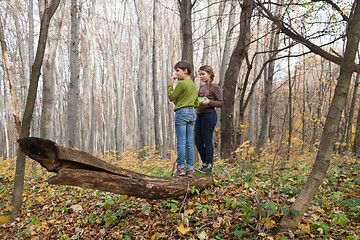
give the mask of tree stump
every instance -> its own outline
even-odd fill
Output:
[[[200,191],[211,185],[213,179],[212,175],[196,173],[193,177],[181,176],[183,177],[163,177],[149,176],[118,167],[110,164],[88,153],[81,151],[72,149],[57,145],[54,141],[32,137],[27,137],[17,140],[20,146],[20,150],[33,159],[37,161],[50,172],[54,172],[58,174],[48,179],[48,184],[77,186],[81,187],[94,189],[143,198],[152,199],[160,199],[173,198],[185,195],[193,187]]]

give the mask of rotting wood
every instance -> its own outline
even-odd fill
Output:
[[[81,151],[72,149],[57,145],[55,142],[41,138],[27,137],[18,140],[21,151],[33,159],[37,161],[50,172],[56,172],[58,174],[48,179],[49,184],[77,186],[94,189],[143,198],[152,199],[160,199],[173,198],[185,195],[193,187],[200,191],[211,185],[213,179],[212,175],[208,175],[197,173],[192,177],[162,177],[150,176],[138,173],[112,165],[88,153]]]

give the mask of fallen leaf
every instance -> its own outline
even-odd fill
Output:
[[[182,234],[184,235],[188,233],[190,229],[191,228],[185,228],[183,224],[181,222],[180,226],[177,227],[178,231]]]
[[[45,199],[43,198],[45,197],[39,196],[38,195],[37,200],[41,203],[42,201],[43,203]]]
[[[0,216],[0,225],[10,222],[10,216],[8,215],[4,215]]]
[[[189,215],[190,215],[194,213],[194,210],[190,209],[189,209],[184,212]]]

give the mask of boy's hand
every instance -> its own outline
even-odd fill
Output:
[[[177,79],[177,77],[175,76],[171,76],[169,82],[170,83],[174,83]]]

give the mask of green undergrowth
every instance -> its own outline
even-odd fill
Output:
[[[293,154],[288,161],[280,154],[269,151],[257,159],[250,148],[246,153],[238,151],[231,161],[224,161],[217,157],[214,169],[214,182],[211,187],[201,192],[193,188],[189,188],[189,194],[177,199],[149,200],[69,186],[54,186],[46,183],[46,179],[52,175],[39,167],[33,174],[33,160],[27,160],[27,166],[22,212],[17,216],[11,216],[11,190],[13,183],[14,161],[5,161],[0,170],[0,213],[0,239],[284,239],[360,239],[360,195],[359,191],[360,181],[360,166],[351,156],[333,156],[332,161],[323,183],[298,227],[294,232],[281,232],[278,228],[281,217],[288,213],[291,205],[298,195],[310,172],[315,158],[315,153],[306,151]],[[163,160],[153,153],[146,159],[139,161],[136,157],[136,151],[119,156],[111,153],[103,157],[104,161],[144,174],[166,177],[170,176],[175,158],[174,153],[171,160]]]

